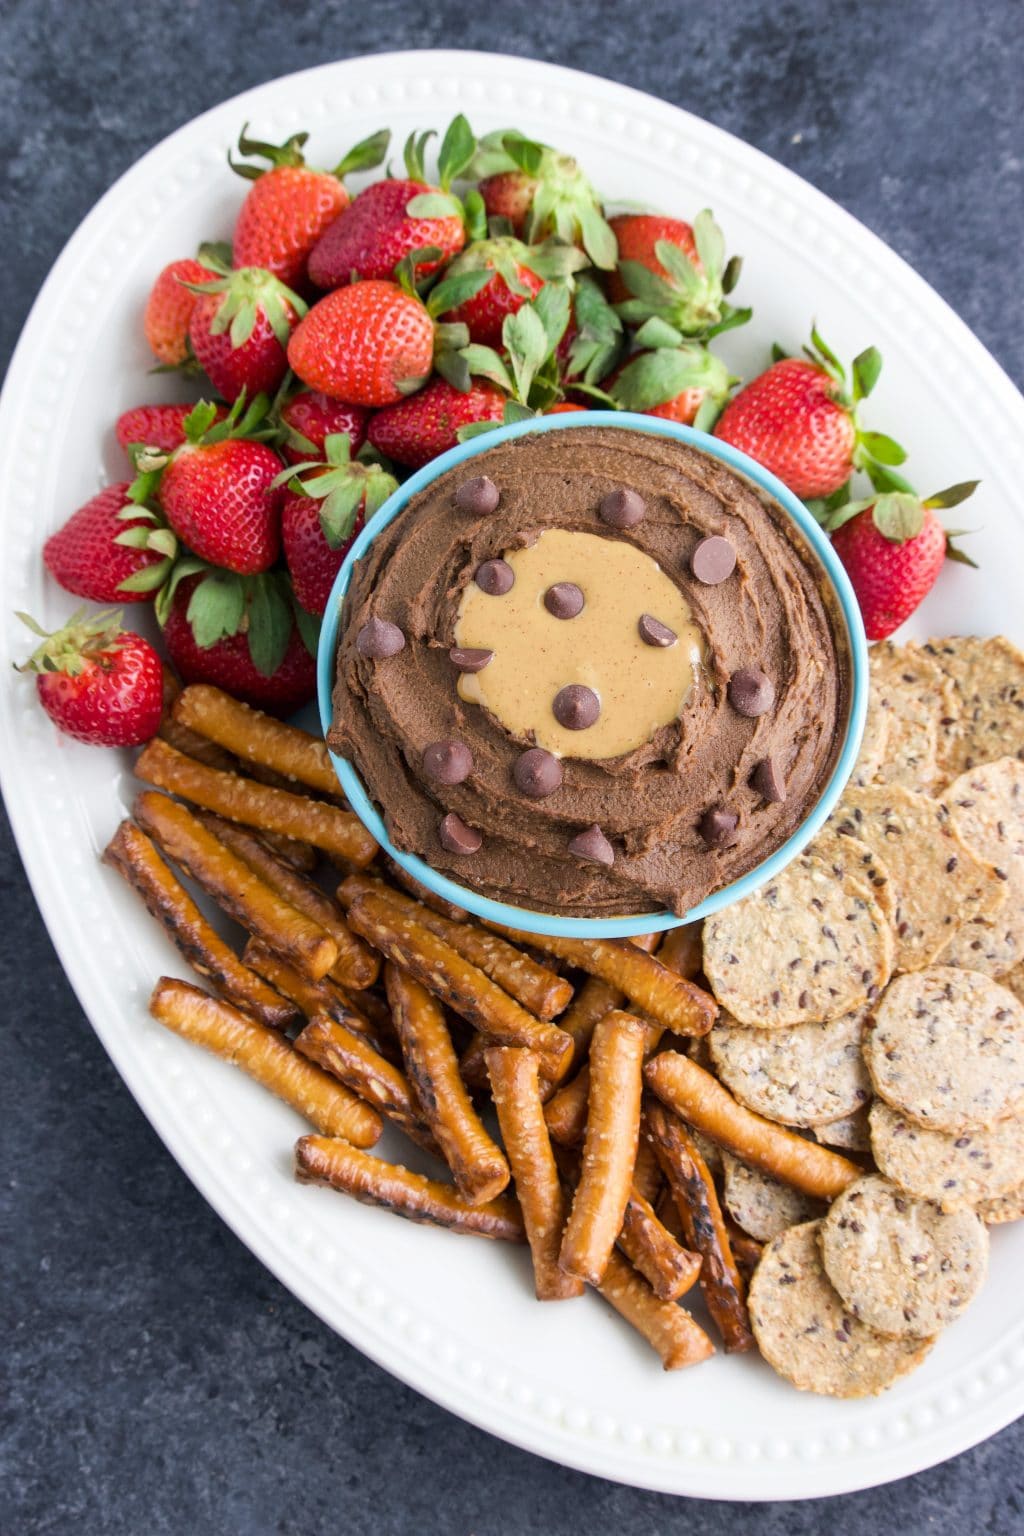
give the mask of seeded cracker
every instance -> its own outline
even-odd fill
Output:
[[[848,874],[868,886],[885,915],[891,921],[895,918],[896,892],[885,864],[876,852],[860,839],[850,835],[840,835],[830,826],[826,826],[805,850],[803,857],[811,856],[819,858],[829,866],[837,879],[844,880]]]
[[[825,1203],[809,1196],[744,1163],[728,1152],[723,1152],[724,1174],[723,1196],[726,1207],[738,1225],[750,1236],[761,1242],[768,1242],[788,1228],[823,1215],[826,1208]]]
[[[1010,1117],[987,1129],[954,1134],[922,1127],[878,1099],[870,1110],[869,1119],[872,1151],[877,1165],[886,1176],[912,1196],[939,1202],[946,1209],[973,1206],[1008,1195],[1020,1185],[1024,1162],[1024,1117]]]
[[[850,1314],[823,1270],[818,1241],[821,1222],[813,1221],[791,1228],[772,1241],[765,1250],[751,1281],[749,1304],[753,1331],[763,1356],[774,1369],[800,1390],[843,1398],[875,1396],[922,1363],[931,1346],[932,1340],[887,1338]]]
[[[874,778],[874,783],[899,784],[917,791],[928,790],[937,776],[937,747],[941,720],[953,718],[958,708],[954,686],[935,661],[914,645],[898,646],[889,641],[872,646],[869,655],[872,694],[886,713],[889,721],[885,752]]]
[[[957,723],[940,736],[938,762],[941,777],[946,783],[976,765],[1008,755],[1024,756],[1024,654],[1003,636],[989,638],[957,637],[928,641],[923,647],[953,682],[959,706]]]
[[[1024,1185],[1020,1185],[1005,1195],[979,1203],[977,1211],[982,1220],[990,1225],[1006,1223],[1024,1219]]]
[[[994,916],[974,919],[963,927],[942,952],[940,961],[1001,978],[1024,958],[1024,762],[1010,756],[965,772],[943,792],[957,832],[976,855],[993,865],[1005,881],[1006,899]]]
[[[913,1199],[880,1175],[870,1175],[852,1185],[834,1201],[820,1228],[822,1262],[829,1279],[855,1316],[888,1335],[928,1338],[961,1316],[984,1280],[988,1258],[988,1233],[981,1219],[969,1208],[947,1213],[935,1202]]]
[[[1024,1110],[1024,1007],[1008,990],[983,975],[950,967],[937,966],[897,978],[889,987],[865,1029],[864,1056],[877,1093],[895,1108],[924,1126],[957,1134],[987,1126]]]
[[[896,896],[894,924],[896,940],[895,970],[914,971],[932,963],[962,924],[978,916],[994,914],[1005,900],[1005,882],[1000,880],[992,866],[976,858],[959,837],[944,804],[896,785],[848,789],[828,825],[834,830],[859,837],[876,851],[888,870]]]
[[[859,754],[851,776],[851,783],[857,786],[868,784],[873,781],[886,755],[890,724],[890,712],[879,701],[875,690],[870,688],[865,729]]]
[[[837,881],[829,867],[813,857],[795,860],[769,885],[704,922],[704,968],[715,996],[738,1022],[759,1028],[774,1028],[841,1017],[877,995],[891,974],[893,946],[889,924],[867,887],[855,880]]]
[[[832,1122],[811,1127],[815,1140],[826,1146],[843,1150],[863,1152],[870,1151],[871,1147],[869,1124],[870,1101],[857,1110]]]
[[[1010,989],[1020,1001],[1024,1002],[1024,961],[1015,966],[1011,971],[1001,978],[1001,984]]]
[[[833,1121],[865,1104],[871,1097],[870,1080],[862,1057],[863,1008],[831,1022],[805,1024],[774,1030],[744,1028],[721,1016],[707,1039],[716,1073],[744,1105],[782,1124],[802,1127]]]

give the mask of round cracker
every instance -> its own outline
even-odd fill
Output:
[[[828,824],[839,833],[856,836],[875,850],[889,872],[896,901],[894,924],[896,943],[894,966],[896,971],[914,971],[934,962],[959,927],[976,917],[992,915],[1005,901],[1005,885],[991,865],[977,858],[956,832],[947,806],[896,784],[845,790],[843,801]]]
[[[995,867],[1005,881],[1006,901],[992,917],[980,917],[962,927],[942,952],[941,961],[1001,978],[1024,959],[1024,762],[1011,756],[969,770],[953,782],[943,794],[956,830],[972,852]]]
[[[771,1366],[799,1389],[844,1399],[877,1395],[922,1363],[931,1346],[932,1340],[886,1337],[852,1315],[824,1273],[819,1246],[819,1220],[789,1228],[765,1248],[750,1285],[749,1304],[752,1327],[761,1353]]]
[[[813,1126],[812,1133],[816,1141],[829,1147],[860,1152],[865,1152],[871,1149],[869,1122],[870,1103],[866,1103],[859,1109],[834,1121]]]
[[[977,1213],[987,1225],[1001,1224],[1024,1219],[1024,1185],[1020,1185],[1003,1196],[980,1202],[977,1207]]]
[[[953,682],[958,704],[957,719],[940,735],[938,756],[940,772],[948,782],[972,767],[1007,755],[1024,757],[1024,654],[1003,636],[987,637],[955,637],[927,642],[922,648]]]
[[[866,785],[873,781],[886,755],[890,724],[889,711],[881,704],[874,690],[870,688],[866,723],[859,754],[849,781],[855,785]]]
[[[869,1113],[871,1149],[878,1167],[888,1178],[915,1197],[939,1202],[945,1209],[976,1205],[985,1200],[999,1198],[1020,1185],[1024,1163],[1024,1117],[1013,1117],[999,1122],[989,1129],[952,1134],[920,1126],[881,1100],[876,1100]]]
[[[781,1124],[804,1127],[833,1121],[865,1104],[871,1096],[870,1080],[862,1057],[863,1008],[827,1023],[811,1023],[771,1030],[745,1028],[722,1016],[706,1038],[716,1073],[744,1105]]]
[[[871,1173],[844,1190],[832,1204],[820,1227],[821,1260],[832,1284],[854,1315],[879,1331],[897,1337],[928,1338],[957,1319],[979,1291],[988,1266],[988,1234],[983,1222],[969,1206],[949,1213],[933,1202],[914,1199],[881,1175]]]
[[[821,1216],[825,1210],[825,1203],[779,1181],[723,1151],[722,1156],[724,1171],[723,1196],[726,1207],[737,1224],[750,1236],[761,1242],[769,1241],[790,1227]]]
[[[1024,962],[1022,962],[1001,978],[1001,984],[1007,987],[1020,1001],[1024,1002]]]
[[[880,784],[899,784],[914,790],[929,789],[937,775],[937,747],[941,722],[957,712],[957,704],[954,686],[935,661],[916,645],[899,645],[887,640],[872,646],[869,655],[871,691],[889,721],[885,753],[874,776],[874,782]]]
[[[1024,1007],[1006,988],[978,973],[945,966],[936,966],[895,979],[865,1026],[864,1055],[877,1094],[919,1124],[955,1134],[990,1125],[1024,1109]]]
[[[892,969],[892,937],[889,924],[867,887],[850,877],[838,882],[827,865],[812,856],[805,856],[790,863],[781,875],[750,897],[735,903],[704,923],[704,964],[706,976],[720,1004],[741,1024],[766,1029],[840,1018],[878,995]]]
[[[842,881],[851,876],[868,887],[890,923],[895,919],[896,893],[889,873],[883,861],[875,851],[857,837],[839,833],[827,825],[804,851],[804,856],[817,857],[830,868],[835,878]]]

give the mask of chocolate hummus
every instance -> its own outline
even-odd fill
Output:
[[[817,562],[780,508],[718,462],[670,439],[617,428],[582,427],[505,442],[435,481],[383,530],[355,570],[343,610],[331,745],[350,758],[385,817],[391,840],[466,886],[516,905],[580,916],[617,915],[668,907],[680,913],[762,861],[789,836],[819,798],[839,752],[849,704],[848,660],[823,593]],[[655,595],[663,572],[673,584],[671,612],[626,614],[627,598],[614,611],[586,605],[587,570],[517,562],[515,552],[534,548],[549,529],[626,542],[657,566],[622,551]],[[516,668],[529,702],[508,697],[512,731],[500,719],[508,689],[487,642],[488,619],[535,567],[559,578],[535,597],[550,630],[538,629],[537,692],[523,644]],[[610,759],[573,753],[572,743],[648,679],[659,677],[662,721],[666,686],[680,688],[679,709],[634,748]],[[605,664],[616,667],[618,694],[601,689]],[[592,540],[562,540],[555,550],[592,549]]]

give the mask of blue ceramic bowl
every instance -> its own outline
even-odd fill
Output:
[[[675,439],[714,457],[755,484],[783,506],[815,552],[838,600],[851,659],[852,695],[843,748],[823,794],[796,831],[772,855],[736,881],[710,895],[684,917],[665,912],[617,917],[583,918],[536,912],[490,899],[432,869],[423,859],[392,846],[382,818],[350,762],[331,754],[339,780],[352,809],[388,854],[404,869],[435,894],[483,918],[538,934],[574,937],[626,937],[669,928],[710,915],[748,895],[775,876],[803,849],[827,819],[850,775],[860,747],[867,709],[867,644],[858,604],[848,579],[829,542],[806,508],[778,479],[732,446],[692,428],[637,413],[589,411],[539,418],[502,427],[455,447],[412,475],[361,531],[339,572],[326,609],[318,651],[318,698],[322,726],[325,732],[333,719],[332,700],[341,610],[355,562],[363,556],[378,533],[402,511],[412,498],[443,473],[510,439],[534,433],[577,430],[584,427],[627,429]]]

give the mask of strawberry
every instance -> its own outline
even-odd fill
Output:
[[[299,132],[278,146],[247,138],[247,124],[238,141],[239,154],[269,160],[269,169],[228,160],[237,174],[253,182],[237,218],[233,239],[233,265],[238,268],[255,267],[268,270],[283,283],[293,287],[304,282],[309,255],[323,233],[351,201],[342,179],[346,174],[379,166],[386,154],[391,135],[386,130],[373,135],[350,151],[333,171],[320,171],[307,166],[302,151],[309,134]]]
[[[366,519],[372,517],[399,485],[377,462],[361,462],[351,457],[351,443],[346,433],[327,436],[323,461],[303,463],[278,478],[288,483],[282,504],[282,542],[296,600],[309,614],[323,614],[336,576],[350,546]]]
[[[170,660],[185,683],[204,682],[220,687],[250,705],[287,716],[315,694],[316,624],[292,603],[284,578],[272,575],[241,578],[210,572],[186,576],[176,587],[161,615],[164,641]]]
[[[543,287],[544,279],[530,265],[531,253],[528,247],[511,236],[474,242],[453,261],[447,271],[449,277],[470,271],[483,271],[489,276],[479,291],[446,314],[446,322],[466,324],[472,342],[492,346],[500,345],[505,315],[514,313]]]
[[[216,261],[217,276],[197,286],[198,298],[188,326],[191,349],[216,390],[231,402],[244,390],[250,397],[261,393],[274,394],[288,369],[286,348],[291,334],[306,309],[304,301],[269,272],[253,266],[231,271]]]
[[[555,414],[574,413],[587,410],[586,406],[564,401],[558,402],[548,407],[544,414],[548,415]]]
[[[120,415],[115,425],[115,437],[126,454],[131,445],[141,445],[168,455],[186,440],[184,421],[194,407],[192,403],[182,404],[144,405],[129,409]],[[227,413],[224,407],[218,406],[215,421],[223,420]]]
[[[475,140],[466,119],[460,115],[449,126],[439,152],[439,186],[431,186],[426,179],[423,153],[432,134],[410,135],[404,154],[407,178],[376,182],[363,190],[330,226],[311,253],[308,268],[310,278],[319,288],[332,289],[359,279],[389,279],[400,261],[416,250],[431,251],[420,265],[421,276],[430,276],[462,249],[466,238],[466,208],[450,191],[451,182],[465,170],[475,151]]]
[[[98,603],[146,601],[168,576],[177,551],[176,537],[151,509],[132,502],[129,482],[119,482],[105,488],[75,512],[59,531],[44,543],[43,558],[47,569],[65,590]]]
[[[954,536],[938,520],[934,509],[954,506],[973,493],[977,482],[967,482],[950,488],[924,500],[909,492],[886,492],[868,501],[851,502],[833,512],[824,525],[833,531],[833,547],[846,570],[858,600],[869,641],[887,638],[911,615],[932,588],[947,557],[971,565],[975,564],[951,543]]]
[[[460,429],[474,422],[502,422],[506,397],[494,384],[475,380],[467,391],[458,390],[444,378],[436,378],[416,395],[377,412],[371,419],[368,431],[369,442],[382,454],[409,468],[418,468],[458,444]]]
[[[854,360],[852,390],[848,392],[844,370],[815,330],[804,358],[781,357],[733,398],[717,423],[715,434],[763,464],[803,500],[831,497],[846,484],[854,468],[864,468],[877,490],[910,489],[886,467],[901,464],[906,457],[901,447],[883,434],[861,431],[857,417],[858,404],[875,386],[881,367],[881,357],[875,348],[869,348]]]
[[[618,266],[609,279],[609,295],[622,317],[632,323],[642,323],[656,316],[686,336],[711,336],[748,321],[751,311],[734,309],[724,301],[738,279],[741,265],[738,257],[726,262],[723,236],[709,209],[701,211],[692,226],[685,221],[653,215],[621,215],[610,220],[619,248]]]
[[[288,346],[288,362],[299,378],[312,389],[360,406],[383,406],[394,402],[420,387],[430,373],[434,344],[434,324],[424,304],[395,283],[371,279],[333,291],[313,306],[294,331]]]
[[[18,616],[43,642],[18,670],[35,673],[38,697],[46,713],[63,732],[91,745],[128,747],[139,745],[156,735],[162,715],[162,665],[154,648],[143,637],[120,628],[120,613],[106,612],[88,618],[82,609],[62,628],[49,634],[24,613]]]
[[[727,366],[700,343],[684,340],[675,332],[675,345],[657,347],[634,356],[605,382],[604,387],[616,405],[624,409],[687,424],[710,425],[727,396],[731,381]],[[637,340],[643,344],[646,332],[662,322],[651,322],[637,333]]]
[[[187,441],[174,451],[160,475],[158,495],[170,526],[198,557],[233,572],[252,574],[267,570],[277,560],[280,538],[279,496],[273,484],[281,469],[281,460],[268,446],[244,436],[264,407],[259,401],[239,420],[240,398],[233,412],[221,423],[213,425],[214,406],[201,401],[186,420]]]
[[[144,312],[144,333],[151,350],[161,364],[168,368],[177,367],[186,361],[188,354],[188,328],[197,295],[185,284],[203,283],[215,275],[198,260],[182,259],[169,264],[160,272],[151,289]]]
[[[604,217],[597,193],[574,159],[542,144],[530,140],[515,130],[502,130],[483,137],[473,163],[473,171],[484,178],[478,188],[488,215],[508,223],[508,232],[521,235],[530,245],[552,235],[571,245],[580,245],[596,267],[611,271],[616,265],[617,249],[615,235]]]
[[[300,390],[280,408],[279,418],[287,433],[280,450],[286,461],[295,464],[322,456],[327,436],[344,433],[348,437],[353,455],[357,453],[365,441],[368,412],[362,407],[336,400],[318,391]]]

